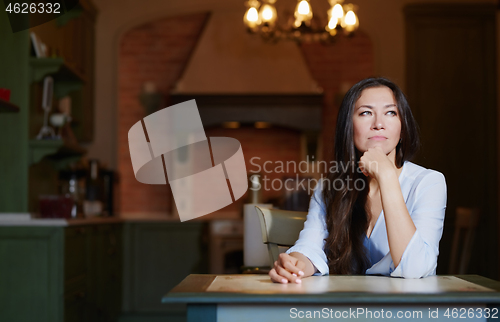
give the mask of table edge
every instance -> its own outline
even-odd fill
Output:
[[[391,303],[395,304],[450,303],[500,303],[500,282],[477,275],[439,275],[443,276],[453,276],[478,285],[493,289],[495,292],[451,292],[439,294],[431,293],[378,293],[356,292],[331,292],[312,294],[277,294],[249,293],[221,292],[206,292],[206,290],[217,276],[224,275],[206,274],[191,274],[162,298],[162,303],[285,303],[328,303],[332,304],[355,303]]]

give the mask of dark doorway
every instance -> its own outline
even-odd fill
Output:
[[[405,7],[407,38],[407,92],[410,104],[420,126],[422,145],[419,156],[415,161],[422,166],[440,171],[445,175],[448,189],[448,198],[444,234],[441,242],[437,274],[447,274],[454,224],[456,206],[479,207],[482,212],[467,272],[498,279],[498,268],[497,158],[496,64],[495,4],[418,4]]]

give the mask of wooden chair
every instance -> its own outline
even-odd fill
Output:
[[[294,245],[299,236],[300,231],[303,229],[307,214],[307,212],[290,211],[284,210],[263,208],[263,207],[256,206],[260,221],[263,241],[268,246],[270,265],[272,268],[280,253],[278,246],[285,246],[289,247]]]
[[[454,231],[449,270],[449,274],[466,274],[469,262],[477,225],[479,220],[480,212],[479,208],[473,208],[457,207],[456,210],[455,227]]]

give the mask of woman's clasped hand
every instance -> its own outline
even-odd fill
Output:
[[[289,283],[295,283],[299,284],[302,282],[302,278],[314,274],[312,265],[308,259],[303,255],[299,253],[285,254],[287,253],[281,253],[278,258],[278,260],[274,262],[274,266],[271,270],[269,274],[273,282],[282,283],[284,284]]]

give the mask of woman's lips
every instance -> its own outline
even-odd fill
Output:
[[[383,136],[375,136],[368,138],[371,140],[380,141],[387,140],[387,138]]]

